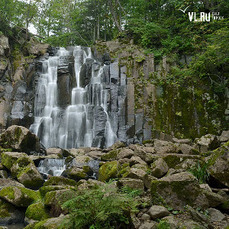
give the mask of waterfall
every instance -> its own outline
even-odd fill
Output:
[[[117,139],[117,135],[113,130],[113,125],[111,121],[110,112],[108,106],[108,101],[109,89],[105,78],[104,67],[93,58],[90,48],[84,48],[79,46],[67,50],[64,48],[60,48],[55,56],[50,56],[41,61],[42,67],[39,73],[39,77],[37,85],[37,90],[35,99],[34,118],[34,122],[30,128],[41,140],[45,147],[77,148],[82,147],[110,147]],[[70,104],[61,103],[58,101],[67,100],[68,95],[65,89],[61,91],[61,87],[69,87],[72,85],[69,95]],[[88,69],[92,71],[87,74],[88,82],[82,78],[82,66],[85,70],[85,66],[89,66]],[[70,73],[69,60],[73,59],[72,64],[74,65],[72,74],[74,79],[71,78]],[[63,83],[59,86],[59,81]]]

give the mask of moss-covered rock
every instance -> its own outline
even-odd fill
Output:
[[[28,156],[24,153],[12,152],[5,152],[1,154],[1,161],[2,165],[6,167],[6,168],[10,170],[14,163],[21,157],[25,157]]]
[[[84,170],[84,169],[79,168],[75,167],[73,167],[71,168],[66,170],[65,172],[67,177],[69,178],[77,181],[81,179],[85,179],[88,178],[88,175]],[[86,168],[86,166],[84,166],[84,167],[87,172],[88,170]]]
[[[43,178],[37,169],[33,161],[27,156],[23,156],[19,158],[18,159],[13,165],[10,170],[12,174],[12,176],[16,177],[18,181],[24,185],[26,187],[34,189],[41,187],[44,182]]]
[[[46,186],[42,186],[39,190],[40,193],[43,198],[46,194],[47,193],[51,191],[59,190],[68,189],[72,188],[74,186],[62,185],[50,185]]]
[[[0,137],[0,145],[4,148],[11,148],[15,151],[30,153],[31,151],[40,152],[41,147],[40,145],[39,138],[34,134],[27,129],[27,128],[20,126],[12,125],[14,126],[10,126]]]
[[[221,184],[226,186],[229,187],[229,156],[228,158],[229,150],[229,141],[219,148],[215,150],[214,150],[212,154],[208,160],[209,167],[208,170],[211,176],[215,179]]]
[[[64,189],[66,190],[58,190],[49,192],[45,194],[44,201],[46,207],[47,205],[50,209],[51,207],[51,212],[52,216],[59,216],[63,211],[62,204],[63,204],[67,201],[75,197],[76,197],[77,194],[76,191],[67,189],[68,190]]]
[[[118,161],[110,161],[112,162],[107,162],[102,165],[99,169],[99,181],[107,181],[112,178],[116,178],[118,174]]]
[[[63,226],[64,221],[67,216],[61,215],[63,216],[61,216],[54,218],[50,218],[42,221],[38,223],[34,223],[30,224],[24,228],[27,229],[57,229],[61,227],[61,225]]]
[[[57,185],[65,185],[72,186],[76,186],[77,182],[71,179],[69,179],[67,178],[54,176],[52,177],[44,183],[44,186]]]
[[[115,160],[117,159],[117,156],[120,150],[114,149],[116,150],[112,150],[107,153],[102,155],[101,158],[102,161],[106,161]]]
[[[185,205],[189,205],[191,206],[204,208],[217,206],[221,203],[223,199],[218,195],[213,193],[208,192],[200,187],[197,180],[191,173],[186,172],[178,173],[164,177],[158,180],[153,180],[151,184],[151,193],[154,204],[162,204],[160,203],[166,204],[176,209],[183,210]]]
[[[11,186],[7,187],[4,187],[0,192],[0,197],[10,203],[18,207],[27,207],[33,203],[34,203],[40,200],[40,196],[39,192],[35,191],[26,188],[20,187],[16,187]]]
[[[175,168],[175,166],[183,162],[187,159],[201,159],[201,157],[197,155],[191,155],[175,154],[167,154],[162,156],[163,160],[166,162],[170,169],[171,168]]]
[[[49,214],[48,210],[42,202],[36,202],[38,203],[31,204],[27,209],[25,213],[25,216],[30,220],[41,221],[46,219],[49,218]]]

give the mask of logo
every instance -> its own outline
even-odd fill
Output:
[[[200,13],[194,12],[189,12],[187,13],[189,21],[192,22],[207,22],[223,20],[224,18],[224,16],[222,16],[221,17],[220,12],[208,12],[210,13],[202,12],[198,12]],[[184,10],[180,9],[179,10],[185,14],[187,10],[189,7],[188,5]]]

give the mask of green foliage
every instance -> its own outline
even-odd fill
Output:
[[[207,170],[208,166],[208,163],[203,162],[199,162],[199,160],[194,167],[189,170],[198,180],[201,184],[206,182],[209,178],[209,174]]]
[[[157,229],[170,229],[170,224],[168,222],[161,220],[160,221],[158,225],[157,224]]]
[[[73,199],[68,201],[63,205],[64,209],[68,210],[70,214],[70,218],[66,220],[62,226],[62,228],[94,228],[98,229],[107,228],[107,229],[119,227],[122,225],[126,225],[130,224],[130,213],[137,210],[138,203],[133,196],[133,190],[129,193],[123,192],[119,192],[116,187],[114,183],[102,185],[96,189],[86,190],[79,191],[77,197]]]

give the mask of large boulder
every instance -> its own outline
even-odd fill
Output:
[[[39,172],[36,167],[34,163],[28,156],[23,156],[25,157],[20,157],[13,165],[10,170],[13,176],[17,178],[18,181],[28,188],[36,189],[40,187],[41,187],[44,182],[42,175]]]
[[[151,173],[154,177],[161,178],[163,176],[168,172],[169,168],[166,162],[161,158],[160,158],[157,160],[153,163],[152,162],[151,169]]]
[[[4,152],[6,153],[2,153],[2,163],[11,173],[14,178],[15,178],[26,187],[35,189],[41,187],[44,181],[43,178],[37,169],[33,161],[24,153]]]
[[[72,199],[77,196],[77,195],[76,191],[67,189],[63,190],[61,190],[51,191],[46,194],[44,198],[44,202],[47,207],[51,208],[52,215],[55,216],[59,216],[64,210],[62,206],[65,202],[71,199]]]
[[[42,202],[36,202],[38,203],[31,204],[27,209],[25,213],[26,220],[27,222],[34,221],[39,221],[44,220],[50,217],[48,211],[48,210]]]
[[[175,209],[183,210],[185,205],[190,205],[190,206],[206,208],[210,207],[214,207],[219,205],[223,202],[223,198],[219,195],[200,188],[200,186],[197,180],[191,173],[187,172],[181,172],[164,177],[158,180],[152,181],[151,188],[151,193],[153,201],[160,203],[165,203],[174,208]]]
[[[42,148],[40,144],[39,139],[36,135],[31,132],[26,128],[21,126],[13,125],[14,126],[10,126],[5,132],[4,131],[0,137],[0,146],[4,148],[11,149],[14,151],[24,152],[28,154],[31,152],[37,152],[39,153],[41,149]]]
[[[0,190],[4,188],[5,187],[13,186],[18,187],[24,187],[24,185],[15,180],[8,178],[9,179],[0,178]]]
[[[26,188],[13,186],[8,186],[10,187],[4,187],[0,192],[0,197],[10,203],[17,207],[27,207],[33,203],[39,201],[40,199],[40,197],[39,192],[34,191]]]
[[[203,136],[199,139],[196,140],[197,146],[197,148],[200,152],[205,153],[209,151],[209,150],[213,150],[220,146],[220,142],[217,136],[210,134],[206,134],[208,135]]]
[[[154,143],[154,148],[157,154],[173,153],[179,153],[180,151],[179,147],[177,147],[174,143],[166,141],[159,140],[155,140]]]
[[[210,165],[210,166],[208,169],[210,175],[222,185],[229,187],[229,141],[222,146],[214,151],[213,152],[209,160],[208,161]]]
[[[102,165],[99,169],[99,181],[109,181],[109,179],[114,178],[116,178],[118,173],[118,165],[119,167],[118,161],[110,161],[112,162],[107,162]]]

